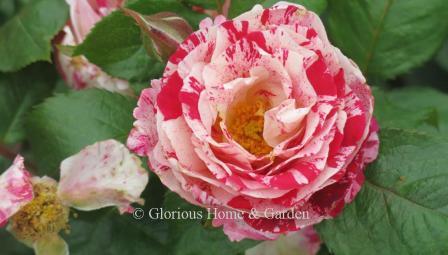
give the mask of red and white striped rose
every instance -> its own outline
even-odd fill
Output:
[[[365,165],[376,158],[379,144],[377,133],[378,127],[373,117],[373,99],[370,89],[358,67],[329,42],[324,26],[316,14],[299,5],[281,2],[266,10],[260,5],[232,20],[219,17],[213,22],[208,18],[201,23],[201,29],[191,34],[170,57],[162,78],[152,81],[152,87],[143,91],[134,114],[136,121],[127,142],[132,151],[149,158],[150,166],[164,184],[190,202],[205,207],[213,207],[225,211],[239,211],[246,214],[243,220],[214,220],[214,226],[224,225],[224,231],[233,241],[244,238],[263,239],[274,239],[281,233],[293,232],[337,215],[346,203],[351,202],[363,183]],[[269,219],[265,213],[294,211],[308,211],[309,219]],[[250,218],[250,212],[257,214],[257,219]]]

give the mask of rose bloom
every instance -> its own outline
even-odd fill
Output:
[[[49,177],[32,177],[24,166],[24,160],[21,156],[17,156],[12,166],[0,176],[0,226],[7,225],[7,229],[20,241],[34,249],[36,254],[50,254],[69,255],[68,247],[64,240],[59,236],[59,232],[69,229],[69,207],[84,211],[90,211],[109,206],[116,206],[121,213],[132,212],[131,202],[143,204],[144,200],[139,197],[148,183],[148,174],[142,166],[139,158],[131,153],[124,145],[114,140],[107,140],[86,147],[77,154],[66,159],[61,163],[60,172],[61,177],[59,182]]]
[[[117,92],[124,94],[130,94],[131,90],[127,81],[109,76],[97,66],[91,63],[83,56],[70,57],[59,51],[56,56],[56,60],[60,72],[67,84],[72,88],[77,90],[94,87],[106,89],[110,91]],[[96,23],[116,9],[123,5],[124,0],[66,0],[70,8],[70,19],[67,26],[63,30],[64,34],[60,45],[75,46],[83,42],[86,37]]]
[[[151,82],[151,87],[143,91],[134,114],[136,119],[128,140],[128,147],[140,155],[148,157],[150,166],[166,186],[193,204],[225,211],[241,211],[246,216],[240,220],[215,219],[213,225],[222,227],[231,240],[251,239],[274,239],[283,233],[293,232],[337,215],[345,205],[353,200],[364,180],[363,168],[377,157],[379,143],[377,134],[378,128],[373,117],[373,97],[364,77],[357,66],[329,42],[323,24],[316,14],[299,5],[281,2],[266,10],[258,4],[250,11],[228,21],[220,17],[213,22],[209,19],[202,21],[200,30],[193,33],[181,44],[169,60],[162,78]],[[293,211],[308,212],[309,217],[298,219],[269,219],[262,216],[267,210],[275,213]],[[259,217],[250,217],[252,211]]]

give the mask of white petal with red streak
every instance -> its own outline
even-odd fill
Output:
[[[131,154],[124,145],[114,140],[106,140],[86,147],[78,153],[64,160],[61,164],[61,176],[58,188],[58,195],[65,204],[78,209],[88,211],[110,206],[117,206],[121,212],[127,212],[133,208],[129,205],[136,202],[142,204],[144,201],[140,197],[148,182],[148,174],[142,166],[139,158]]]
[[[9,217],[13,216],[22,207],[31,201],[34,197],[33,193],[33,189],[31,181],[31,176],[25,168],[24,163],[24,159],[20,155],[15,158],[13,164],[5,172],[1,174],[0,179],[0,226],[5,224]]]

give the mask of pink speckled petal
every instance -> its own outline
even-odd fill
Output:
[[[151,150],[152,150],[157,142],[157,129],[156,125],[154,121],[156,112],[154,105],[156,99],[156,95],[160,89],[157,85],[157,82],[153,81],[153,87],[143,90],[139,99],[137,108],[135,108],[133,115],[137,119],[134,123],[134,127],[129,136],[127,141],[127,145],[130,150],[140,156],[145,156]]]
[[[61,164],[61,176],[58,188],[58,196],[69,206],[82,210],[88,211],[110,206],[117,206],[121,212],[129,212],[131,209],[130,204],[136,202],[142,204],[144,201],[140,197],[148,182],[148,174],[142,166],[139,158],[129,152],[127,148],[122,144],[114,140],[106,140],[86,147],[77,154],[65,159]]]
[[[74,0],[66,0],[70,7],[70,11],[71,23],[75,32],[74,34],[77,41],[80,42],[84,40],[84,39],[96,23],[101,19],[101,15],[95,11],[89,1],[83,0],[84,1]]]
[[[25,168],[24,163],[24,159],[19,154],[14,161],[13,165],[4,172],[0,177],[0,226],[2,226],[7,222],[8,218],[15,214],[22,207],[32,200],[34,196],[33,193],[33,189],[31,181],[31,176]]]
[[[73,57],[64,55],[61,51],[57,51],[56,58],[57,67],[67,84],[74,89],[78,90],[93,87],[99,87],[107,90],[124,94],[131,94],[132,92],[127,81],[110,76],[104,72],[97,66],[91,63],[83,56],[79,56]],[[60,40],[55,41],[56,44],[75,46],[83,42],[87,35],[98,21],[122,5],[124,1],[122,0],[66,0],[70,8],[70,20],[63,29],[64,35]]]

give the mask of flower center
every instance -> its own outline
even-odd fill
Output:
[[[11,231],[15,234],[18,239],[34,241],[47,236],[59,233],[63,229],[67,230],[68,226],[69,208],[63,205],[56,195],[57,187],[51,183],[33,183],[33,189],[35,196],[33,200],[25,206],[11,218]]]
[[[229,116],[229,121],[227,125],[229,132],[234,140],[251,153],[257,156],[268,154],[273,149],[265,141],[263,137],[264,119],[264,113],[270,108],[270,104],[266,98],[257,98],[253,100],[245,100],[245,102],[237,103],[233,108]]]

